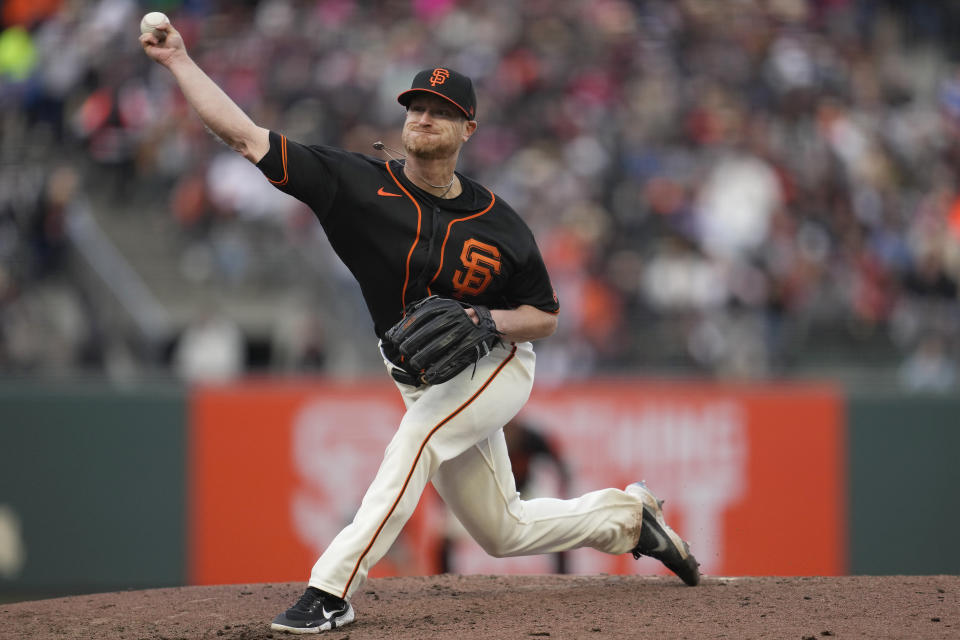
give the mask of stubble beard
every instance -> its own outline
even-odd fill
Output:
[[[450,140],[443,136],[430,136],[424,137],[412,136],[410,130],[404,129],[401,137],[401,141],[407,154],[423,160],[432,160],[445,159],[456,155],[460,149],[457,140]]]

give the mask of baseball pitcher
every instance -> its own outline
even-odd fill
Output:
[[[428,68],[416,74],[409,89],[397,97],[407,111],[401,133],[403,153],[393,152],[388,160],[321,145],[304,145],[256,125],[189,57],[180,34],[166,20],[139,37],[146,54],[171,72],[189,103],[212,132],[255,165],[274,186],[309,205],[340,258],[356,278],[372,318],[385,366],[405,402],[406,412],[353,519],[331,542],[313,567],[303,597],[273,620],[272,629],[297,633],[314,633],[338,628],[355,620],[351,599],[374,564],[390,549],[429,481],[473,538],[489,553],[498,557],[548,553],[587,547],[608,553],[654,556],[690,586],[699,584],[699,568],[687,545],[664,521],[659,502],[643,483],[594,491],[570,500],[544,498],[521,501],[516,489],[502,427],[518,413],[528,399],[534,379],[535,355],[531,342],[554,333],[559,306],[533,235],[517,213],[496,194],[455,170],[461,149],[478,130],[477,103],[471,79],[447,67]]]

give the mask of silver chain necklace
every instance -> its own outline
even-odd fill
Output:
[[[411,169],[411,172],[415,174],[423,183],[434,189],[444,189],[443,193],[436,197],[443,199],[446,194],[451,190],[453,185],[456,180],[456,175],[454,174],[451,179],[450,182],[445,185],[435,185],[426,180],[420,173]],[[404,161],[404,168],[407,168]]]
[[[425,184],[434,189],[444,189],[443,193],[437,196],[442,200],[451,189],[456,179],[455,172],[448,184],[444,185],[434,185],[428,181],[418,172],[411,169],[411,172]],[[380,140],[372,144],[375,149],[383,151],[393,159],[401,163],[406,170],[405,155],[387,147]],[[395,157],[391,151],[405,157],[399,158]]]

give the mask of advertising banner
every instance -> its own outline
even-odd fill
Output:
[[[845,452],[842,395],[831,386],[725,385],[616,380],[537,388],[513,428],[526,434],[518,441],[540,443],[518,459],[514,472],[525,474],[524,494],[568,497],[595,489],[643,480],[665,503],[666,520],[689,541],[705,573],[715,575],[839,575],[847,572]],[[351,518],[381,460],[382,453],[403,413],[402,401],[391,382],[269,381],[196,389],[190,403],[189,483],[190,581],[199,584],[306,580],[313,563],[325,546]],[[435,573],[444,569],[460,573],[544,573],[559,569],[577,573],[663,573],[657,561],[580,550],[557,557],[491,559],[451,519],[430,488],[402,536],[370,576]]]

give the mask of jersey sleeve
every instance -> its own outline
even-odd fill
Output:
[[[339,183],[337,172],[333,170],[335,159],[321,147],[307,146],[288,139],[284,135],[271,131],[269,135],[270,148],[267,153],[256,165],[268,180],[277,188],[303,202],[312,209],[322,223],[325,219],[337,194]]]
[[[548,272],[531,233],[529,235],[531,248],[520,270],[512,279],[508,286],[506,295],[510,302],[517,305],[524,304],[532,306],[546,312],[554,314],[559,313],[559,301],[551,284]]]

